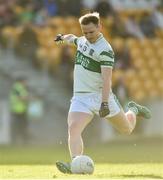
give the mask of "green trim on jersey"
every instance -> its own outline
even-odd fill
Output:
[[[113,67],[114,63],[114,52],[111,50],[107,51],[102,51],[100,54],[101,59],[100,63],[102,66],[106,66]]]
[[[113,67],[114,63],[115,62],[107,61],[101,61],[100,64],[104,66],[106,66]]]
[[[74,43],[77,47],[77,38],[74,39]]]
[[[86,69],[93,72],[101,73],[101,68],[100,64],[101,66],[100,62],[98,62],[91,58],[87,56],[86,56],[83,54],[78,50],[76,54],[75,64],[77,64],[81,65]]]
[[[114,52],[110,50],[108,52],[106,51],[102,51],[100,54],[100,55],[104,55],[109,57],[113,59],[114,57]]]

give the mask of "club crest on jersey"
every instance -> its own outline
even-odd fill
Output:
[[[83,49],[84,53],[87,49],[87,46],[84,46]]]
[[[92,49],[90,49],[89,54],[91,56],[93,56],[94,50]]]
[[[79,44],[79,47],[82,48],[82,44]]]

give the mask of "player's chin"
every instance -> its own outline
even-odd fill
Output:
[[[95,42],[94,39],[87,39],[90,43],[94,43]]]

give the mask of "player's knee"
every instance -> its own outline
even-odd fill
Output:
[[[129,121],[133,121],[134,118],[135,120],[135,114],[133,113],[126,113],[127,118]]]

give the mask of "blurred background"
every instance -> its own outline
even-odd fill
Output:
[[[73,65],[75,54],[75,47],[64,44],[58,45],[54,44],[54,37],[59,33],[65,34],[70,33],[81,36],[80,26],[78,22],[78,18],[85,13],[92,11],[96,11],[100,13],[103,30],[102,32],[112,46],[115,53],[115,65],[113,75],[113,91],[118,97],[121,103],[125,108],[127,101],[132,100],[146,105],[152,110],[152,118],[149,120],[138,121],[137,126],[134,132],[130,137],[121,135],[114,130],[110,125],[96,116],[83,134],[86,145],[90,146],[97,145],[97,143],[121,142],[128,141],[133,142],[137,140],[147,139],[148,142],[152,141],[158,142],[157,147],[160,154],[163,149],[162,143],[163,135],[163,0],[57,0],[0,0],[0,113],[0,147],[11,145],[15,146],[28,145],[54,145],[61,146],[67,144],[67,120],[66,120],[72,94],[73,69]],[[19,93],[12,90],[17,80],[23,78],[26,80],[28,92],[28,102],[26,122],[20,126],[18,122],[15,122],[11,110],[12,93]],[[25,136],[20,128],[24,128],[26,132]]]

